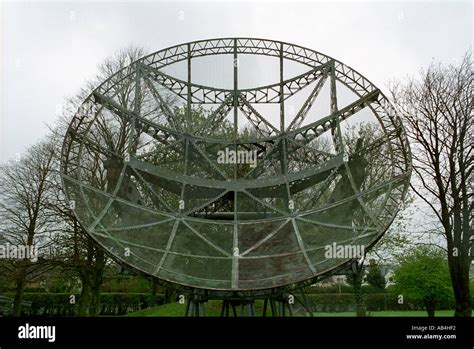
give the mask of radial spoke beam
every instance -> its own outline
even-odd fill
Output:
[[[174,120],[174,114],[167,103],[150,80],[145,74],[143,78],[146,84],[150,90],[153,96],[157,102],[164,115],[171,127],[172,127],[177,130],[181,130],[182,129],[181,125]]]
[[[196,130],[195,134],[199,135],[208,136],[212,134],[215,129],[215,125],[222,125],[223,119],[224,121],[230,111],[233,107],[233,97],[229,96],[226,100],[219,105],[208,117],[204,125],[197,130]]]
[[[298,129],[305,119],[323,87],[328,75],[324,74],[317,81],[313,90],[297,114],[288,127],[287,131]]]
[[[243,112],[246,117],[253,125],[255,130],[259,132],[263,137],[271,137],[276,135],[280,133],[278,129],[277,129],[262,116],[246,99],[244,95],[240,93],[239,98],[239,109]]]
[[[309,143],[316,138],[325,132],[335,127],[336,121],[341,122],[360,111],[372,103],[376,101],[380,91],[375,89],[374,91],[366,95],[344,108],[339,110],[335,113],[327,116],[301,128],[288,133],[288,137],[296,139],[303,143]]]
[[[180,139],[182,136],[178,131],[167,128],[157,124],[151,121],[141,117],[136,113],[125,108],[121,106],[110,98],[102,95],[96,92],[93,93],[96,102],[104,106],[124,120],[135,119],[137,124],[142,124],[142,131],[157,139],[165,144],[168,144],[168,138]]]

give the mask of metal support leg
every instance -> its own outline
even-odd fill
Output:
[[[263,313],[262,316],[265,317],[266,317],[267,307],[268,303],[268,299],[266,298],[264,301],[263,309]]]
[[[224,316],[225,308],[227,302],[224,300],[221,305],[221,312],[220,316],[222,317]]]
[[[278,316],[276,307],[275,302],[273,299],[270,299],[270,303],[272,314],[273,317],[277,317]]]
[[[249,305],[249,312],[251,317],[255,317],[255,304],[253,300]]]
[[[293,313],[292,304],[288,303],[289,314],[291,318],[292,316],[293,318]]]
[[[189,316],[190,306],[190,299],[188,299],[186,303],[186,307],[185,314],[186,317]]]
[[[302,290],[303,299],[304,303],[304,307],[306,311],[309,315],[311,317],[313,317],[312,308],[308,298],[306,294],[305,290]]]

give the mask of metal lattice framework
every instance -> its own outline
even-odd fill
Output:
[[[71,123],[65,137],[62,154],[62,174],[65,191],[77,218],[92,237],[123,262],[145,273],[175,284],[223,292],[264,292],[310,282],[335,271],[353,261],[354,257],[328,257],[326,251],[332,244],[371,247],[389,227],[407,190],[411,168],[409,147],[401,121],[382,92],[357,72],[338,61],[315,51],[283,42],[246,38],[227,38],[192,42],[164,49],[131,63],[105,81],[86,99]],[[278,67],[273,84],[239,89],[239,58],[244,56],[266,56],[276,60]],[[196,83],[193,78],[194,66],[202,57],[226,55],[233,59],[228,71],[234,88],[218,88]],[[221,163],[218,153],[224,151],[236,154],[256,154],[254,166],[241,162]],[[319,100],[328,97],[329,114],[311,119]],[[286,68],[291,64],[301,66],[304,72],[285,79]],[[170,73],[168,67],[181,66],[188,79],[180,79]],[[276,105],[277,121],[273,123],[262,105]],[[352,124],[352,132],[348,126],[352,118],[369,112],[371,119]],[[347,103],[342,103],[340,97],[342,87],[354,97]],[[287,113],[289,104],[296,108],[296,113]],[[291,100],[302,94],[298,104]]]

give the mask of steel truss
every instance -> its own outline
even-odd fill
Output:
[[[320,256],[323,245],[310,240],[308,231],[315,236],[335,236],[338,243],[361,243],[368,249],[375,244],[391,224],[406,193],[411,171],[411,158],[407,138],[400,119],[382,92],[360,74],[337,60],[307,48],[272,40],[245,38],[222,38],[181,44],[148,55],[120,70],[95,89],[86,99],[69,126],[62,149],[61,170],[65,191],[78,219],[92,237],[122,262],[165,281],[194,289],[204,289],[224,295],[234,292],[251,292],[251,297],[286,291],[311,283],[350,264],[354,259],[326,260]],[[278,81],[270,85],[240,89],[238,83],[238,58],[243,55],[261,55],[278,58],[280,65]],[[196,58],[214,55],[230,55],[234,58],[232,90],[193,83],[192,63]],[[365,108],[375,115],[381,131],[378,137],[349,154],[340,125]],[[225,148],[258,152],[258,164],[241,175],[237,164],[232,171],[216,162],[214,153]],[[366,168],[377,164],[360,165],[366,155],[377,151],[384,156],[387,167],[379,182],[364,189]],[[330,114],[310,123],[306,121],[326,82],[330,84]],[[285,102],[303,90],[311,91],[293,118],[285,114]],[[279,105],[279,125],[272,124],[258,107],[262,104]],[[164,68],[180,62],[187,63],[187,81],[164,72]],[[306,68],[305,72],[288,79],[283,78],[286,61],[297,62]],[[338,105],[338,83],[348,88],[357,98],[348,105]],[[255,132],[245,138],[240,135],[241,114]],[[204,106],[212,106],[201,125],[196,123],[195,111]],[[327,133],[331,137],[334,151],[323,150],[317,143]],[[197,298],[189,304],[187,315],[202,312],[202,302]],[[121,97],[126,86],[130,87],[130,102],[124,102]],[[91,173],[91,164],[101,162],[99,174]],[[222,137],[226,125],[232,130],[230,137]],[[155,148],[141,147],[145,137]],[[225,314],[233,306],[229,300],[222,309]],[[252,312],[250,299],[245,306]],[[181,100],[183,108],[174,108]]]

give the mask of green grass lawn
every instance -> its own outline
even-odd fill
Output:
[[[175,317],[184,316],[186,305],[181,304],[177,303],[171,303],[127,314],[126,316],[134,317],[151,316],[168,316]],[[373,312],[367,312],[368,316],[375,317],[426,317],[427,315],[426,311],[375,311]],[[206,316],[220,316],[221,301],[209,301],[206,305]],[[335,312],[331,313],[325,312],[312,313],[315,317],[355,317],[355,312]],[[435,312],[437,317],[452,317],[455,311],[451,310],[440,310]],[[261,316],[263,309],[263,301],[255,301],[256,315]],[[268,309],[267,311],[268,316],[271,315]]]
[[[368,316],[375,317],[427,317],[427,311],[375,311],[373,312],[367,312]],[[347,312],[329,313],[325,312],[323,313],[313,313],[314,316],[321,317],[355,317],[355,312]],[[454,313],[454,310],[439,310],[434,314],[438,317],[453,317]]]

